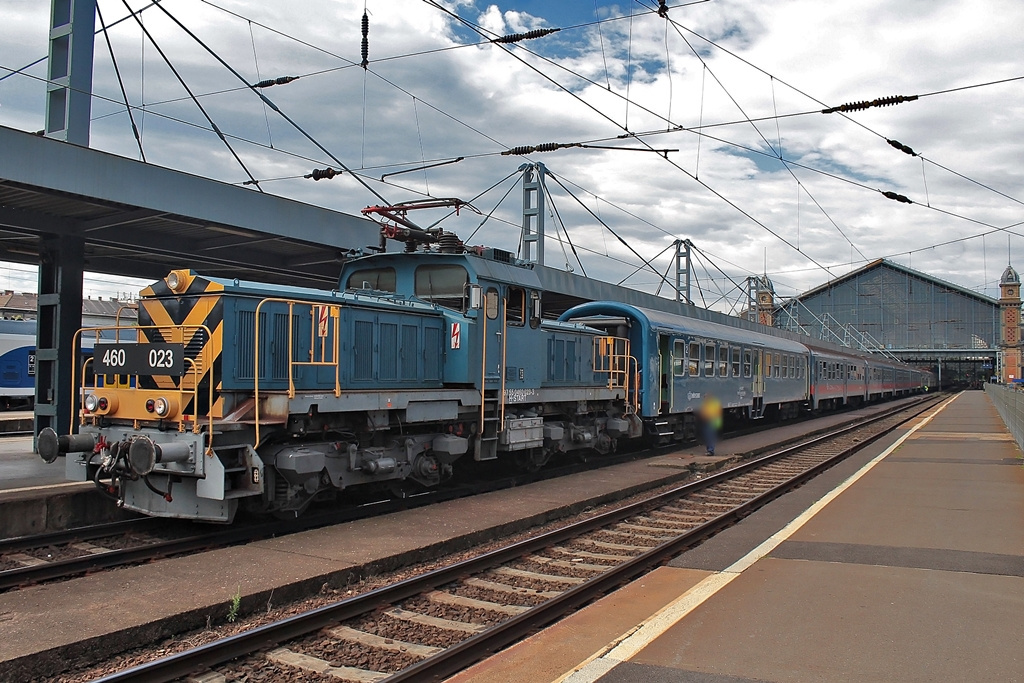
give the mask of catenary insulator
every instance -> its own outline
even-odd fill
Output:
[[[820,112],[826,114],[840,112],[845,112],[861,110],[873,107],[879,107],[890,106],[907,102],[917,100],[919,96],[904,96],[903,95],[880,98],[870,101],[863,101],[843,104],[837,107],[827,108]]]
[[[273,79],[268,79],[261,81],[253,86],[255,88],[266,88],[275,85],[283,85],[299,79],[301,77],[295,76],[284,76]]]
[[[534,30],[524,33],[511,34],[494,39],[490,42],[508,44],[542,37],[561,30],[558,28],[551,28],[549,29],[540,29]]]
[[[368,64],[368,40],[369,20],[367,12],[364,10],[361,27],[362,37],[361,52],[362,60],[361,64],[362,68],[366,69]]]
[[[887,139],[888,144],[897,149],[903,152],[912,156],[918,156],[918,154],[911,148],[895,140]]]
[[[554,151],[559,149],[582,146],[581,143],[544,143],[534,146],[518,146],[502,152],[500,154],[506,156],[513,155],[524,155],[539,152],[547,152]]]
[[[325,169],[314,169],[311,174],[304,176],[306,178],[311,178],[316,181],[323,179],[332,179],[341,173],[330,167]]]
[[[913,204],[912,200],[905,196],[894,192],[886,191],[881,193],[888,198],[902,203]]]

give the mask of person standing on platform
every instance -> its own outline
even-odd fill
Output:
[[[723,417],[723,411],[721,402],[713,394],[705,394],[703,401],[700,407],[699,414],[702,424],[703,435],[706,448],[706,452],[708,456],[713,456],[714,454],[718,431],[721,429]]]

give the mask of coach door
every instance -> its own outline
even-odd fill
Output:
[[[764,398],[765,384],[764,375],[765,353],[763,348],[753,348],[753,355],[752,399],[751,414],[751,418],[756,419],[764,417]]]
[[[668,335],[659,335],[660,375],[660,414],[666,414],[672,411],[672,406],[674,406],[673,395],[674,384],[673,377],[673,367],[682,361],[674,358],[672,340]]]

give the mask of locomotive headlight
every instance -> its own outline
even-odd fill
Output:
[[[159,418],[172,418],[179,412],[179,406],[177,400],[173,398],[159,397],[152,400],[152,410]],[[149,410],[149,405],[147,400],[147,410]]]
[[[170,411],[170,404],[165,398],[161,397],[154,400],[154,412],[161,417],[166,417]]]
[[[169,273],[165,280],[166,283],[169,289],[176,293],[180,293],[186,289],[188,285],[188,271],[182,270],[174,270]]]
[[[87,412],[93,413],[101,415],[117,411],[118,403],[116,396],[107,397],[94,394],[89,394],[84,401],[84,407]]]

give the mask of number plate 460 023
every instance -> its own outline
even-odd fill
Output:
[[[155,375],[180,376],[184,375],[184,345],[163,343],[143,344],[130,344],[120,343],[114,344],[96,343],[93,352],[93,368],[96,375]]]

